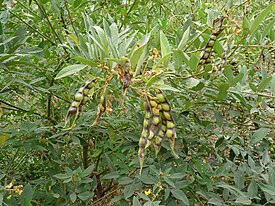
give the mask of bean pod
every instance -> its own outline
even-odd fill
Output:
[[[85,103],[87,100],[90,89],[95,86],[95,83],[97,79],[93,79],[91,80],[87,80],[84,85],[85,86],[80,87],[76,93],[75,92],[74,98],[68,110],[66,117],[65,126],[74,114],[75,116],[72,126],[74,126],[76,121],[80,116],[82,111],[82,107]]]
[[[167,99],[164,95],[162,91],[158,89],[155,89],[157,98],[161,105],[161,116],[164,121],[161,122],[166,123],[165,127],[162,127],[162,129],[166,129],[164,131],[169,141],[170,147],[173,155],[177,158],[178,158],[178,156],[175,152],[174,147],[175,145],[176,131],[174,119],[173,119],[171,111],[171,107]]]
[[[145,147],[146,148],[148,148],[152,142],[154,138],[158,133],[160,124],[161,123],[160,110],[160,106],[154,98],[150,97],[149,98],[149,103],[151,107],[152,117],[151,125],[150,125],[148,138],[147,143]]]
[[[145,154],[146,146],[149,134],[149,128],[152,120],[152,116],[151,105],[150,105],[148,97],[145,94],[144,99],[144,112],[145,114],[143,124],[143,128],[139,142],[138,159],[139,157],[140,167],[140,173],[141,173],[145,156]]]
[[[220,21],[220,25],[219,25],[217,30],[213,31],[202,53],[201,57],[199,61],[199,65],[203,65],[206,64],[211,63],[211,60],[213,49],[214,44],[218,36],[223,30],[222,23],[224,19],[224,17],[221,17]]]

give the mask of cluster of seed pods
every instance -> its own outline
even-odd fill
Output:
[[[106,102],[107,90],[108,84],[106,83],[101,93],[100,98],[100,102],[98,106],[97,116],[94,122],[91,126],[92,126],[96,125],[99,121],[101,116],[106,110]]]
[[[199,61],[199,65],[202,65],[207,64],[211,62],[211,58],[213,50],[213,47],[216,40],[218,36],[223,30],[222,23],[224,19],[224,17],[221,17],[221,19],[219,19],[220,23],[217,30],[213,31],[202,53],[201,57]]]
[[[82,107],[85,103],[87,100],[90,89],[94,87],[97,79],[93,79],[91,80],[87,80],[84,85],[85,86],[80,87],[76,93],[75,92],[74,98],[69,108],[67,113],[65,125],[66,125],[69,120],[75,115],[75,117],[72,126],[74,126],[76,121],[80,116],[82,111]]]
[[[155,88],[156,95],[157,96],[153,97],[149,94],[144,96],[144,110],[145,114],[143,124],[143,128],[140,139],[139,144],[139,149],[138,154],[140,165],[140,173],[141,173],[145,156],[146,149],[153,143],[157,155],[160,151],[162,142],[166,135],[170,144],[171,150],[173,155],[178,158],[178,157],[174,150],[175,143],[176,133],[175,123],[171,111],[171,107],[167,99],[161,90]]]

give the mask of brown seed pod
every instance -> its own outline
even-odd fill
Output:
[[[82,107],[85,102],[86,102],[88,96],[89,90],[95,85],[95,81],[98,79],[93,79],[85,82],[84,86],[80,87],[76,93],[75,92],[74,98],[69,109],[68,110],[66,117],[65,126],[74,114],[75,115],[76,115],[73,122],[72,127],[76,125],[75,124],[76,120],[80,117],[82,111]]]
[[[144,101],[144,112],[145,112],[143,124],[143,128],[139,142],[138,159],[139,157],[140,167],[140,174],[142,171],[142,169],[145,156],[147,140],[148,140],[149,132],[149,128],[151,124],[152,116],[151,105],[150,105],[148,97],[146,95],[143,97]]]

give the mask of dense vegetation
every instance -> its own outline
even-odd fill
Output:
[[[122,205],[146,206],[169,205],[275,205],[275,199],[275,103],[275,5],[274,1],[248,0],[207,1],[193,0],[152,1],[132,0],[97,1],[79,0],[53,0],[5,1],[0,2],[0,188],[0,205]]]

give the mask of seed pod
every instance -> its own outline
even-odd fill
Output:
[[[108,84],[106,83],[101,94],[100,98],[100,102],[98,106],[97,116],[95,120],[91,126],[91,127],[95,125],[99,122],[101,116],[106,110],[106,104],[107,88]]]
[[[159,127],[161,119],[158,105],[154,98],[150,97],[149,98],[150,101],[149,101],[151,108],[152,117],[152,121],[149,130],[149,134],[145,148],[148,148],[152,142],[154,137],[158,134]]]
[[[150,135],[149,131],[149,127],[151,123],[152,117],[151,107],[147,96],[146,95],[142,98],[144,98],[144,112],[145,112],[143,124],[143,128],[139,142],[138,159],[139,157],[140,167],[140,174],[141,174],[146,150],[146,146],[148,137]]]
[[[161,144],[166,134],[166,128],[167,130],[166,124],[166,120],[162,120],[162,124],[158,133],[155,138],[155,145],[154,143],[155,149],[155,151],[156,157],[159,152],[161,148]]]
[[[75,94],[73,100],[69,109],[66,116],[65,126],[69,120],[70,120],[72,116],[76,114],[73,123],[71,127],[75,126],[76,119],[77,120],[80,116],[82,111],[82,107],[85,102],[86,102],[89,91],[95,84],[95,81],[98,79],[93,79],[85,82],[84,86],[80,87],[76,93]]]
[[[177,159],[178,157],[174,150],[174,147],[176,135],[176,130],[174,120],[172,116],[171,109],[171,107],[167,99],[164,95],[162,91],[158,89],[155,89],[156,92],[162,101],[161,104],[162,109],[160,112],[160,116],[162,119],[162,126],[160,130],[158,135],[155,140],[156,141],[156,148],[157,148],[156,152],[160,150],[160,145],[157,144],[160,140],[161,137],[162,139],[162,132],[166,135],[169,141],[172,153]]]
[[[203,65],[207,63],[211,63],[211,60],[208,58],[211,58],[214,44],[218,36],[223,30],[222,24],[224,19],[224,17],[222,17],[217,19],[214,21],[219,21],[218,29],[213,31],[202,53],[201,57],[199,61],[199,65]]]

